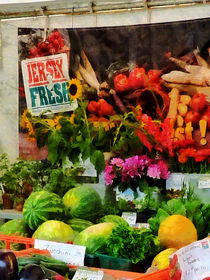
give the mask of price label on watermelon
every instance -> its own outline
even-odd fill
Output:
[[[122,214],[122,218],[126,220],[130,226],[132,226],[136,224],[137,217],[137,213],[133,212],[123,212]]]
[[[86,248],[85,246],[74,245],[70,244],[61,243],[49,241],[35,239],[34,247],[37,249],[45,250],[49,250],[51,256],[58,260],[63,261],[69,264],[77,266],[82,266],[84,265],[84,261]]]
[[[73,278],[71,279],[74,280],[102,280],[103,276],[104,276],[104,272],[100,270],[94,271],[96,270],[93,270],[78,268]]]

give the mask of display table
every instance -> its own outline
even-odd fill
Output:
[[[23,217],[23,215],[21,211],[18,211],[14,209],[3,209],[5,210],[0,210],[0,219],[4,219],[8,220],[13,219],[22,219]]]

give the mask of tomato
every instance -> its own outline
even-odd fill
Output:
[[[99,99],[98,103],[100,104],[99,115],[105,115],[109,116],[113,114],[114,112],[112,105],[111,105],[103,99]]]
[[[130,89],[130,86],[129,81],[126,75],[124,74],[119,74],[115,76],[114,79],[114,86],[116,91],[118,92],[122,92],[126,91]]]
[[[57,39],[60,37],[61,37],[61,33],[58,31],[54,31],[53,35],[54,33],[54,38]]]
[[[129,77],[129,83],[132,89],[136,90],[136,89],[145,87],[147,83],[146,82],[146,73],[144,68],[135,68],[130,72]]]
[[[60,45],[58,40],[56,39],[54,39],[53,44],[56,49],[59,49]]]
[[[160,80],[160,76],[162,72],[162,71],[154,69],[150,70],[149,70],[147,74],[148,79],[149,83],[158,83]]]
[[[94,101],[90,101],[87,108],[89,112],[94,113],[92,114],[97,114],[99,110],[100,104],[97,102],[93,100]]]
[[[192,124],[192,126],[198,126],[199,121],[201,117],[201,116],[198,112],[194,111],[190,111],[186,114],[185,119],[185,123],[191,122]]]
[[[202,93],[196,93],[192,98],[190,104],[190,108],[194,111],[199,112],[203,110],[203,108],[204,110],[207,104],[206,99],[206,95]]]
[[[50,48],[49,51],[51,55],[52,53],[52,55],[56,53],[56,49],[54,48]]]

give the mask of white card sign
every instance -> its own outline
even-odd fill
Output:
[[[137,213],[133,212],[123,212],[122,214],[122,218],[127,221],[130,226],[132,226],[136,224],[137,217]]]
[[[104,271],[100,270],[93,270],[78,268],[72,280],[85,280],[83,279],[88,280],[102,280],[102,279],[104,275]]]
[[[50,251],[51,254],[55,259],[66,262],[66,263],[77,266],[82,266],[84,265],[84,261],[86,248],[85,246],[74,245],[70,244],[61,243],[49,241],[35,239],[34,247],[37,249],[46,250]]]
[[[198,185],[198,188],[201,189],[210,188],[210,177],[202,177],[204,178],[200,178]]]
[[[24,60],[21,62],[23,77],[25,93],[26,97],[27,109],[34,115],[38,115],[43,112],[49,110],[53,113],[55,113],[75,110],[77,107],[77,101],[70,102],[69,90],[67,88],[69,79],[68,70],[67,53],[62,53],[60,54],[33,58]]]
[[[139,228],[144,228],[149,229],[150,227],[151,226],[147,223],[137,223],[133,226],[136,228],[141,229]]]

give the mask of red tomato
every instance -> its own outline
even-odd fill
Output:
[[[145,87],[147,83],[146,82],[146,73],[144,68],[135,68],[130,72],[129,77],[129,85],[130,83],[131,88],[135,90],[136,89]]]
[[[198,112],[194,111],[190,111],[186,114],[185,119],[185,123],[191,122],[192,124],[192,126],[198,126],[199,121],[201,117],[201,116]]]
[[[54,39],[53,44],[56,49],[59,49],[60,45],[58,40],[56,39]]]
[[[126,91],[130,89],[130,86],[129,81],[126,75],[124,74],[119,74],[115,76],[114,79],[114,86],[116,91],[118,92],[122,92]]]
[[[56,49],[54,48],[50,48],[49,51],[51,55],[52,53],[52,55],[56,53]]]
[[[202,93],[196,93],[192,98],[190,104],[191,109],[194,111],[199,112],[203,110],[203,108],[204,110],[207,104],[206,99],[206,95]]]
[[[54,38],[57,39],[60,37],[61,37],[61,33],[58,31],[54,31],[53,35],[54,33]]]
[[[60,36],[57,40],[58,40],[60,47],[61,48],[65,46],[63,45],[65,45],[63,40]]]
[[[149,70],[147,74],[148,79],[149,83],[158,83],[160,79],[160,74],[161,76],[162,71],[154,69],[150,70]]]
[[[47,38],[47,39],[49,42],[53,42],[54,38],[55,40],[54,33],[51,33]]]

